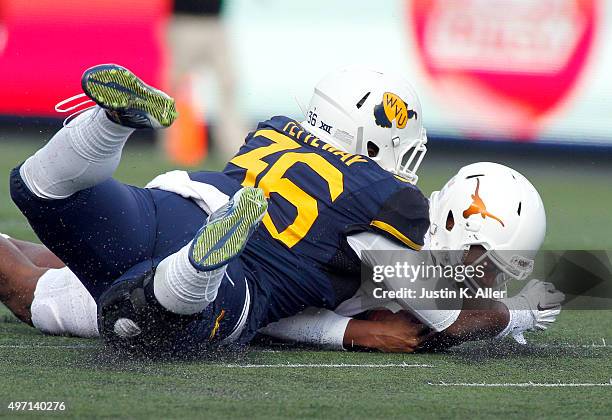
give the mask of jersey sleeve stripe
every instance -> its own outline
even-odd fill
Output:
[[[395,228],[387,223],[379,220],[372,220],[371,225],[388,233],[392,235],[406,245],[411,248],[418,251],[423,247],[414,242],[399,231]]]

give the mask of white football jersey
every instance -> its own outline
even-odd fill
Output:
[[[448,309],[449,306],[461,308],[460,297],[455,305],[450,304],[446,301],[438,308],[435,301],[427,298],[399,298],[393,299],[381,297],[381,290],[396,290],[395,287],[375,282],[371,279],[364,279],[359,289],[354,296],[340,304],[334,311],[338,314],[344,316],[351,317],[369,310],[384,308],[396,312],[403,309],[409,311],[434,330],[441,331],[449,327],[458,317],[461,309]],[[429,232],[425,235],[423,247],[421,251],[410,250],[405,247],[379,235],[366,232],[348,237],[348,243],[364,262],[372,267],[378,265],[393,265],[398,261],[405,261],[414,256],[413,264],[418,265],[425,264],[434,265],[430,251]],[[423,290],[436,290],[438,283],[429,279],[418,278],[413,281],[402,283],[404,289],[413,289],[419,297]],[[363,251],[376,251],[364,255]]]

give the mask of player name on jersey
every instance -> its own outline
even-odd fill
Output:
[[[350,166],[355,163],[363,162],[367,162],[367,159],[360,155],[356,155],[339,150],[304,130],[299,124],[294,121],[290,121],[284,126],[283,131],[291,137],[297,140],[330,153],[337,156],[340,156],[340,160],[348,166]]]

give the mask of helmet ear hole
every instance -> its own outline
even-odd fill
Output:
[[[454,221],[454,217],[452,211],[449,211],[448,216],[447,214],[446,224],[445,226],[446,230],[450,232],[454,227],[455,223]]]
[[[374,143],[370,141],[367,142],[368,157],[374,157],[378,156],[380,150],[378,146]]]

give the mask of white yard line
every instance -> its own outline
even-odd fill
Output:
[[[434,386],[453,387],[502,387],[500,388],[509,387],[543,387],[547,388],[564,387],[612,387],[612,378],[610,382],[598,383],[537,383],[533,382],[515,383],[448,383],[444,382],[436,383],[428,382],[428,385]]]
[[[60,345],[62,344],[54,345],[48,345],[42,344],[38,345],[34,344],[0,344],[0,348],[25,349],[91,349],[100,348],[103,346],[89,345],[81,345],[77,344],[73,345]]]
[[[227,367],[265,368],[284,367],[292,367],[296,368],[305,367],[318,367],[322,368],[329,367],[367,367],[372,368],[381,367],[433,367],[432,365],[420,364],[392,363],[390,364],[282,364],[260,365],[227,365]],[[102,348],[102,345],[79,344],[0,344],[0,349],[4,348],[23,349],[43,349],[47,348],[54,349],[91,349]],[[551,344],[545,343],[537,344],[533,344],[533,346],[545,348],[612,348],[612,344],[610,344],[602,337],[601,342],[588,344]],[[282,353],[284,350],[268,349],[264,349],[256,351],[262,353]]]
[[[562,344],[556,345],[549,345],[543,344],[545,345],[537,345],[538,347],[549,348],[612,348],[612,345],[602,345],[598,344],[582,345]]]
[[[608,344],[604,338],[601,338],[601,343],[596,343],[594,342],[590,344],[548,344],[544,343],[540,344],[535,344],[533,345],[541,347],[564,348],[612,348],[612,344]]]
[[[244,365],[234,364],[229,364],[222,366],[229,368],[433,368],[433,365],[423,364],[392,363],[386,364],[346,364],[342,363],[340,364],[248,364]]]

